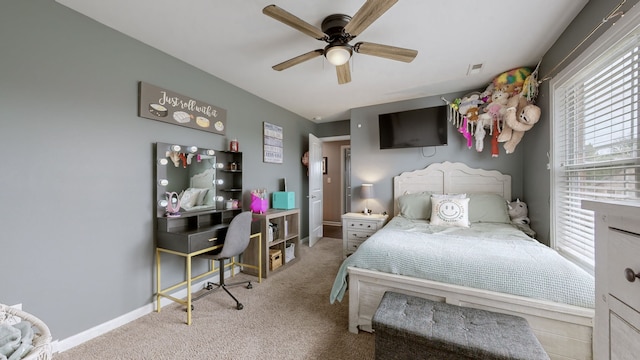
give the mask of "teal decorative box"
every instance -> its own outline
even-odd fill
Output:
[[[291,209],[295,208],[295,192],[273,192],[272,199],[272,207],[275,209]]]

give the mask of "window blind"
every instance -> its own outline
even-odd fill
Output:
[[[594,226],[593,211],[581,209],[581,200],[620,200],[637,199],[640,194],[640,164],[638,150],[638,97],[640,89],[640,37],[637,29],[620,40],[588,65],[577,71],[565,81],[554,86],[553,100],[554,122],[553,128],[554,136],[553,148],[554,152],[554,217],[554,247],[562,254],[588,269],[594,269]]]

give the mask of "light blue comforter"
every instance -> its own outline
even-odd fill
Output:
[[[357,251],[343,262],[336,277],[330,296],[330,302],[341,301],[347,289],[347,267],[356,267],[426,279],[441,282],[511,294],[589,308],[594,308],[595,295],[593,276],[560,255],[552,249],[527,236],[510,224],[486,223],[473,223],[470,228],[459,228],[430,225],[427,221],[411,220],[396,216],[385,227],[374,234],[359,247]]]

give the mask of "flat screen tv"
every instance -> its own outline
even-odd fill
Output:
[[[379,129],[380,149],[441,146],[446,145],[448,140],[447,133],[448,128],[447,119],[447,105],[439,106],[405,111],[383,114],[379,114]]]

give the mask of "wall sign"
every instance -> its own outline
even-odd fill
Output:
[[[139,82],[139,103],[138,116],[149,119],[161,121],[173,124],[224,135],[226,127],[226,110],[158,87],[144,82]]]
[[[279,126],[265,122],[264,123],[264,162],[269,163],[283,163],[283,128]]]

